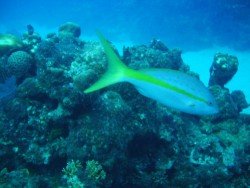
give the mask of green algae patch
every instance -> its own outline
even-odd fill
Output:
[[[16,36],[9,34],[0,34],[0,56],[1,56],[10,52],[15,49],[17,49],[21,47],[22,47],[22,43],[21,40],[19,40]]]

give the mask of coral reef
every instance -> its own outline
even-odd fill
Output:
[[[160,44],[156,44],[156,41],[153,40],[150,45],[150,47],[144,46],[145,45],[132,47],[124,48],[124,54],[123,59],[125,63],[126,63],[131,67],[135,69],[140,69],[152,67],[161,68],[168,68],[172,69],[179,70],[183,64],[181,57],[181,51],[177,49],[171,50],[169,50]]]
[[[76,37],[76,38],[80,37],[81,33],[81,29],[79,25],[75,23],[71,22],[68,22],[64,24],[59,27],[59,37]]]
[[[24,51],[15,51],[17,52],[13,52],[8,58],[6,68],[9,73],[9,74],[14,75],[18,80],[29,76],[28,74],[30,71],[33,65],[33,59],[31,55]]]
[[[22,37],[22,41],[25,49],[30,52],[30,53],[35,54],[36,51],[40,42],[41,42],[41,38],[39,34],[35,32],[34,33],[34,29],[33,26],[29,25],[27,27],[27,33],[24,33]]]
[[[13,76],[12,76],[8,78],[7,77],[4,83],[2,84],[0,84],[0,102],[1,106],[4,106],[4,102],[5,103],[9,100],[14,97],[16,90],[16,78]]]
[[[8,55],[9,53],[22,47],[22,41],[20,39],[13,35],[9,34],[0,34],[0,57],[4,55]]]
[[[235,90],[237,91],[233,91],[231,94],[232,99],[237,107],[238,112],[240,112],[244,109],[249,107],[249,105],[246,100],[245,96],[243,92],[239,90]]]
[[[241,114],[242,110],[249,106],[241,90],[231,91],[224,86],[237,71],[238,63],[237,58],[223,54],[217,54],[211,68],[210,88],[215,96],[220,108],[220,114],[213,116],[200,117],[182,113],[166,107],[141,95],[130,85],[126,83],[118,84],[87,95],[82,91],[96,81],[105,71],[107,64],[107,60],[100,43],[91,41],[83,41],[79,38],[80,34],[80,28],[77,24],[67,23],[60,27],[58,34],[54,33],[49,34],[43,39],[29,25],[27,33],[23,35],[22,41],[25,45],[16,51],[4,51],[0,63],[5,64],[10,73],[17,77],[17,82],[14,86],[15,94],[0,110],[0,187],[136,187],[246,187],[250,185],[250,143],[250,117],[246,114]],[[125,47],[121,57],[128,66],[136,69],[153,67],[174,69],[198,76],[190,71],[188,66],[182,61],[180,50],[167,48],[160,40],[154,40],[148,45]],[[5,81],[0,84],[0,94],[6,92]]]
[[[99,163],[98,161],[90,160],[86,162],[86,170],[85,168],[87,178],[91,181],[93,182],[94,187],[95,187],[101,184],[101,182],[105,180],[106,176],[106,172],[104,171],[102,167]]]
[[[230,80],[231,80],[233,76],[234,76],[238,69],[238,61],[237,57],[226,54],[218,53],[216,54],[215,54],[213,62],[210,68],[210,76],[209,85],[219,85],[222,87]]]
[[[75,161],[71,160],[73,161],[68,162],[66,167],[62,169],[64,176],[63,174],[63,179],[65,179],[67,184],[67,187],[74,188],[81,188],[85,187],[83,183],[79,180],[78,175],[79,171],[82,167],[81,163],[80,162],[79,160]]]
[[[215,117],[218,119],[228,119],[232,118],[237,117],[239,116],[243,109],[245,109],[249,107],[249,105],[246,100],[245,96],[243,92],[239,90],[234,91],[230,93],[229,89],[222,87],[218,85],[214,85],[210,87],[210,88],[215,97],[216,97],[217,103],[219,107],[219,112]]]

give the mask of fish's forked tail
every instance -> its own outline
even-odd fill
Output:
[[[108,68],[105,74],[96,82],[91,86],[85,90],[84,89],[84,93],[88,93],[93,92],[113,84],[124,81],[124,78],[126,73],[129,69],[119,58],[116,54],[112,48],[110,44],[98,30],[97,33],[97,34],[103,47],[108,60]]]

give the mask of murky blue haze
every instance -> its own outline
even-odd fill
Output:
[[[192,1],[184,0],[180,0],[176,1],[172,0],[167,1],[161,0],[152,1],[148,0],[143,1],[137,0],[118,1],[112,0],[108,1],[94,0],[54,1],[24,1],[13,0],[9,1],[1,1],[1,31],[9,31],[19,33],[26,29],[26,24],[32,24],[40,32],[54,31],[58,26],[65,22],[70,21],[76,22],[82,27],[83,33],[82,37],[93,36],[96,28],[104,31],[108,38],[112,37],[113,40],[122,41],[131,41],[137,43],[146,43],[154,37],[160,39],[172,47],[179,47],[185,50],[199,49],[216,45],[220,45],[236,49],[245,50],[249,49],[250,43],[249,38],[250,2],[241,0],[214,0],[208,1],[196,0]]]

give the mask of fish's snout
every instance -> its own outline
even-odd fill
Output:
[[[216,114],[219,113],[219,108],[216,101],[214,101],[216,100],[212,101],[210,107],[211,105],[212,110],[212,114]]]
[[[208,113],[209,114],[211,115],[219,113],[219,108],[215,99],[213,98],[212,97],[209,101],[208,100],[206,104]]]

